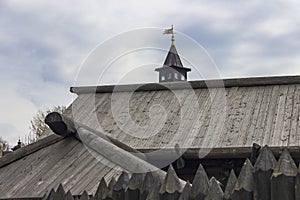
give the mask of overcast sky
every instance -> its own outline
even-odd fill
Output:
[[[69,105],[74,97],[69,93],[69,87],[73,85],[85,84],[84,80],[88,80],[93,71],[89,70],[85,73],[80,72],[80,67],[92,53],[99,44],[101,51],[112,52],[118,49],[119,45],[103,50],[103,42],[112,40],[121,33],[143,28],[154,27],[157,32],[158,29],[169,28],[172,23],[178,33],[176,46],[179,53],[184,51],[184,43],[180,38],[182,34],[193,39],[205,49],[220,71],[220,76],[224,78],[281,75],[300,75],[300,59],[298,55],[300,51],[300,2],[295,0],[269,1],[253,0],[249,1],[225,0],[209,0],[205,1],[191,0],[179,1],[175,0],[155,1],[109,1],[89,0],[83,1],[75,0],[71,1],[59,0],[46,1],[36,0],[0,0],[0,86],[2,95],[0,101],[0,135],[14,146],[19,138],[23,139],[25,134],[29,132],[30,121],[38,109],[44,109],[57,105]],[[166,52],[162,51],[148,54],[144,51],[132,57],[129,55],[127,60],[118,59],[113,70],[106,71],[99,83],[110,84],[118,82],[113,75],[117,73],[119,77],[126,76],[129,83],[140,82],[157,82],[157,74],[153,70],[158,64],[163,62]],[[154,59],[155,67],[150,60],[135,73],[128,73],[132,64],[141,66],[148,55]],[[170,44],[169,37],[157,33],[156,37],[167,50]],[[83,80],[79,84],[76,80],[78,73]],[[136,34],[136,38],[143,39],[144,35]],[[87,82],[86,84],[97,84],[97,82]],[[136,39],[129,37],[130,41]]]

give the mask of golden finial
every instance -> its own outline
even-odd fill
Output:
[[[171,39],[172,45],[174,45],[175,38],[174,37],[173,25],[172,24],[170,29],[165,29],[163,34],[172,34],[172,38]]]

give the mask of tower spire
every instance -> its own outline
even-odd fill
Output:
[[[179,54],[178,55],[174,42],[175,40],[174,35],[173,26],[169,29],[165,29],[163,33],[164,34],[172,34],[171,41],[171,46],[169,51],[164,62],[163,66],[159,68],[154,69],[159,72],[159,82],[169,82],[186,81],[187,79],[187,72],[191,71],[191,69],[189,68],[185,68],[182,63]]]

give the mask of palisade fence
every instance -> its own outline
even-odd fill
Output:
[[[162,199],[197,200],[226,200],[230,199],[235,200],[289,200],[300,199],[300,174],[298,169],[288,150],[283,151],[278,161],[277,161],[272,153],[266,145],[261,151],[253,166],[249,159],[246,159],[238,177],[237,177],[232,169],[225,187],[223,187],[213,176],[210,180],[201,164],[198,169],[191,184],[187,181],[184,189],[171,164],[164,180],[158,179],[153,173],[149,172],[145,174],[141,174],[133,173],[130,178],[124,171],[116,181],[113,177],[108,185],[103,178],[100,182],[98,188],[95,194],[89,194],[86,192],[78,196],[72,195],[70,191],[65,192],[61,184],[56,191],[52,189],[49,194],[39,198],[27,198],[27,200],[33,199],[42,200],[94,200],[158,200]]]

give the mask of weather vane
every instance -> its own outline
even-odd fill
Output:
[[[174,45],[174,40],[175,42],[174,35],[173,26],[172,24],[170,29],[165,29],[163,34],[172,34],[172,39],[171,37],[172,45]]]

